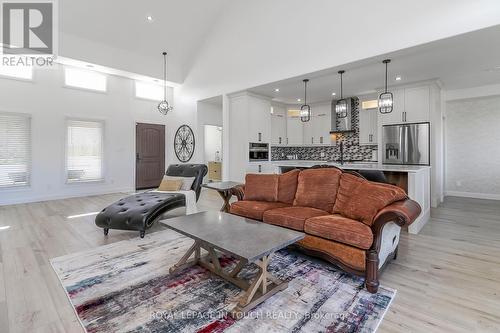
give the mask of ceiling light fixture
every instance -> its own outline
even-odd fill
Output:
[[[398,75],[398,76],[395,77],[396,82],[397,81],[401,81],[402,79],[402,77]]]
[[[336,96],[336,93],[334,92],[333,91],[332,96]]]
[[[385,64],[385,92],[379,95],[378,104],[379,111],[382,115],[383,114],[391,113],[393,110],[393,95],[392,93],[388,91],[387,87],[388,77],[388,65],[391,61],[390,59],[387,59],[383,60],[383,64]]]
[[[347,100],[343,98],[343,74],[346,72],[343,70],[337,71],[339,75],[340,73],[340,98],[337,102],[335,108],[337,118],[346,118],[347,116],[347,110],[348,106],[347,104]]]
[[[304,84],[304,104],[301,106],[300,111],[300,118],[302,122],[306,122],[310,121],[311,115],[311,108],[307,103],[307,84],[309,81],[309,79],[305,79],[303,80]]]
[[[151,15],[148,15],[146,18],[148,22],[153,22],[154,19],[153,18]]]
[[[278,92],[281,90],[278,88],[277,88],[273,91]]]
[[[173,110],[173,107],[169,105],[168,101],[167,100],[167,52],[163,52],[164,62],[164,98],[158,105],[158,110],[161,114],[166,115],[171,111]]]
[[[298,97],[297,102],[301,102],[301,99],[299,98]]]

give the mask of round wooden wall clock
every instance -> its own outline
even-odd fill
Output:
[[[194,153],[195,147],[195,139],[194,134],[191,128],[187,125],[181,125],[176,132],[174,140],[174,150],[177,157],[181,162],[188,162],[192,157]]]

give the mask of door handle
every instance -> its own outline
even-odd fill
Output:
[[[321,136],[320,139],[320,143],[323,144],[323,136]]]
[[[288,136],[286,139],[286,142],[288,145],[289,141]]]
[[[282,138],[280,136],[279,138],[279,144],[283,143],[282,142]]]
[[[311,144],[314,144],[314,137],[311,137]]]
[[[262,140],[262,133],[259,132],[258,135],[258,141],[261,142]]]
[[[136,152],[136,162],[139,162],[141,159],[138,152],[137,154]]]
[[[258,172],[261,173],[262,171],[262,166],[260,165],[258,165]]]

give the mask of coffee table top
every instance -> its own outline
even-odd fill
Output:
[[[231,181],[226,181],[222,182],[212,182],[201,185],[206,188],[213,189],[219,191],[223,191],[231,189],[239,185],[243,185],[242,184],[237,182]]]
[[[222,212],[209,211],[168,219],[161,222],[174,230],[184,235],[199,241],[209,244],[215,248],[252,262],[294,243],[305,237],[304,233],[268,224],[242,217]]]

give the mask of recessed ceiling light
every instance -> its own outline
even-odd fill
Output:
[[[332,96],[336,96],[336,93],[334,92],[333,91]]]
[[[395,77],[396,82],[397,81],[401,81],[402,79],[403,78],[399,75]]]
[[[152,16],[150,15],[149,14],[146,18],[148,22],[152,22],[154,20]]]
[[[300,97],[298,100],[297,98],[297,102],[301,102],[301,101]]]
[[[273,91],[278,92],[281,90],[278,88],[277,88]]]

